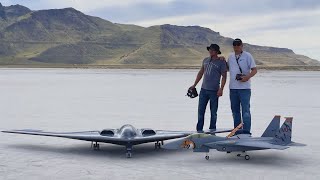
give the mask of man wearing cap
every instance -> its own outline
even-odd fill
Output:
[[[234,127],[237,127],[242,121],[243,125],[243,129],[240,133],[250,134],[251,126],[250,100],[251,96],[251,79],[257,72],[256,65],[254,59],[250,53],[243,50],[243,44],[241,39],[235,39],[233,42],[234,53],[231,53],[228,58],[228,64],[230,75],[230,82],[229,86],[230,90],[230,96],[231,108],[233,116],[234,122]]]
[[[212,44],[207,48],[210,56],[203,60],[201,68],[198,73],[195,81],[193,85],[189,89],[194,89],[201,79],[203,75],[204,77],[199,97],[198,112],[198,122],[196,128],[198,132],[203,132],[204,120],[205,115],[206,107],[209,101],[210,101],[211,118],[210,125],[209,129],[216,129],[217,114],[218,106],[218,101],[219,97],[223,95],[223,90],[226,82],[227,76],[227,66],[224,58],[218,57],[218,54],[221,54],[220,47],[216,44]],[[221,84],[220,85],[220,80],[221,80]],[[222,75],[222,80],[221,79]]]

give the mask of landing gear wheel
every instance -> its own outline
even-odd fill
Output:
[[[161,149],[161,143],[157,142],[155,144],[155,149]]]
[[[205,158],[207,160],[209,160],[210,156],[209,158],[209,155],[206,155]]]
[[[127,152],[126,155],[127,158],[131,158],[132,157],[132,153],[131,152]]]
[[[93,149],[95,150],[99,150],[100,148],[100,146],[96,141],[94,145],[93,143]]]
[[[245,160],[249,160],[250,158],[250,156],[249,155],[245,155],[244,159],[245,157]]]

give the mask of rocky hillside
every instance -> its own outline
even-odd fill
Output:
[[[232,43],[233,39],[221,36],[219,33],[207,28],[196,26],[182,26],[168,25],[154,26],[146,28],[133,25],[128,25],[113,23],[103,19],[86,15],[72,8],[33,11],[23,6],[17,5],[5,7],[0,4],[0,64],[81,64],[106,65],[136,64],[157,65],[190,66],[199,65],[203,57],[207,55],[206,46],[212,43],[216,43],[220,45],[222,49],[223,55],[227,56],[232,50]],[[245,49],[253,54],[258,64],[267,66],[288,65],[320,65],[319,61],[314,60],[302,55],[295,54],[292,50],[285,48],[281,48],[269,47],[245,44]]]

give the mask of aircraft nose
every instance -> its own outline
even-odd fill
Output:
[[[126,138],[130,138],[135,137],[137,133],[136,132],[133,127],[129,126],[126,126],[122,128],[120,133],[121,137]]]
[[[128,129],[127,129],[123,131],[121,135],[123,137],[129,138],[130,137],[134,137],[135,135],[135,134],[132,130]]]
[[[121,127],[120,130],[119,135],[124,138],[131,138],[136,136],[137,134],[137,132],[135,128],[131,125],[125,125]]]

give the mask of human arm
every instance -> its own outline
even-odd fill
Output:
[[[251,78],[257,74],[257,68],[255,67],[253,68],[251,68],[251,72],[247,75],[246,76],[242,76],[242,78],[241,82],[246,82]]]
[[[251,54],[249,54],[249,61],[248,65],[251,70],[249,74],[245,76],[242,76],[242,78],[241,82],[246,82],[251,78],[257,74],[257,69],[254,58],[253,58]]]
[[[221,84],[219,89],[217,93],[217,96],[222,96],[223,95],[223,91],[226,83],[227,77],[227,71],[226,71],[223,73],[222,74]]]
[[[204,67],[203,64],[197,75],[196,79],[194,83],[189,89],[194,88],[195,88],[197,84],[198,84],[202,77],[204,73]]]

